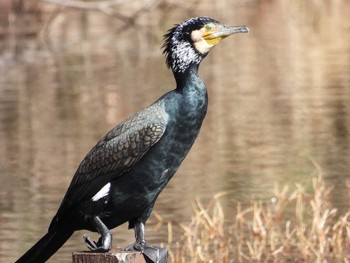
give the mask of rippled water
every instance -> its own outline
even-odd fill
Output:
[[[148,105],[174,86],[171,72],[166,68],[161,54],[162,36],[172,25],[191,17],[205,14],[229,24],[247,24],[251,33],[232,36],[216,47],[201,64],[200,73],[209,90],[209,110],[199,138],[181,168],[157,201],[155,209],[165,221],[180,222],[189,222],[193,213],[190,203],[196,196],[208,201],[216,193],[226,191],[230,193],[226,198],[248,203],[253,197],[269,201],[275,183],[293,185],[300,183],[307,189],[311,187],[311,178],[318,174],[312,160],[319,164],[328,182],[334,186],[332,201],[341,212],[349,208],[345,181],[350,178],[350,21],[348,14],[350,4],[346,1],[237,1],[234,5],[229,0],[214,4],[208,1],[192,4],[185,1],[169,2],[161,1],[147,2],[140,13],[138,5],[120,8],[126,15],[135,17],[133,24],[97,11],[83,11],[71,8],[61,9],[42,3],[45,12],[41,14],[37,34],[17,35],[11,31],[1,39],[0,82],[0,262],[11,262],[28,249],[46,230],[80,161],[100,137],[130,114]],[[85,249],[81,237],[83,232],[77,232],[53,258],[51,262],[70,262],[71,251]],[[158,224],[156,217],[151,217],[147,237],[153,243],[167,242],[166,224]],[[124,225],[114,231],[114,245],[123,246],[133,241],[133,233]],[[15,26],[24,25],[25,16],[13,20],[13,14],[8,14]]]

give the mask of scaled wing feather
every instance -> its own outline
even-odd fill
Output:
[[[114,128],[96,144],[79,165],[61,205],[50,227],[52,226],[73,206],[91,198],[105,185],[112,180],[125,173],[136,163],[142,158],[153,145],[157,143],[164,133],[166,124],[165,123],[163,108],[158,106],[150,107],[143,111],[137,113]],[[152,115],[151,119],[149,115]]]

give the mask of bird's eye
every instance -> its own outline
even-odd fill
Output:
[[[205,27],[206,31],[210,31],[212,28],[212,26],[210,25],[206,25]]]

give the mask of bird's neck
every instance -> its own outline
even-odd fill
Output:
[[[188,68],[183,72],[177,72],[173,71],[174,77],[176,81],[176,89],[178,90],[182,90],[187,88],[191,86],[196,83],[204,85],[198,74],[198,70],[199,64],[192,64],[188,66]]]
[[[208,98],[207,97],[207,91],[206,87],[204,83],[198,74],[198,64],[193,64],[182,73],[182,75],[175,74],[177,84],[176,91],[182,95],[181,105],[181,111],[185,111],[189,112],[193,112],[197,119],[200,123],[204,117],[207,109]]]

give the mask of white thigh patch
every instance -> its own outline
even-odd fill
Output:
[[[92,197],[92,201],[97,201],[102,198],[108,195],[109,191],[110,191],[111,183],[107,183],[103,188]]]

